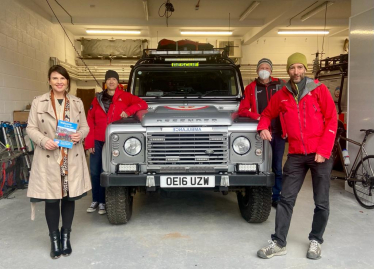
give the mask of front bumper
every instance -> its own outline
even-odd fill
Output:
[[[270,173],[248,174],[242,173],[238,174],[234,173],[235,174],[223,175],[215,175],[215,187],[223,188],[232,187],[264,186],[269,187],[274,186],[275,178],[274,173]],[[139,175],[133,174],[111,174],[105,172],[101,174],[100,182],[102,187],[122,186],[133,187],[147,187],[151,188],[160,187],[160,176],[167,176],[167,174],[158,174],[152,175],[154,180],[150,186],[149,181],[147,179],[147,175],[143,174]],[[229,178],[228,184],[222,184],[222,176],[228,176]]]

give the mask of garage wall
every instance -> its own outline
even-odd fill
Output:
[[[265,57],[271,59],[274,64],[286,64],[288,57],[295,52],[299,52],[305,54],[309,63],[312,63],[315,57],[317,50],[322,51],[322,37],[264,37],[248,45],[242,46],[242,53],[241,64],[256,64],[260,59]],[[344,41],[346,37],[325,37],[324,48],[325,53],[322,57],[335,56],[345,53],[343,49]]]
[[[39,7],[27,0],[0,0],[0,97],[0,121],[12,121],[13,110],[23,110],[27,104],[31,103],[34,96],[45,93],[48,89],[48,83],[47,74],[49,67],[49,57],[56,57],[69,63],[74,64],[75,60],[74,51],[59,25],[51,24],[49,16],[43,16],[43,12]],[[73,86],[77,84],[73,82]],[[74,88],[71,92],[75,92]]]
[[[350,43],[349,62],[348,85],[348,137],[354,140],[362,142],[363,134],[358,129],[374,129],[374,81],[372,78],[374,74],[374,1],[352,1],[352,11],[356,12],[350,19]],[[367,142],[367,150],[369,154],[374,154],[374,137],[370,137]],[[358,150],[357,146],[349,144],[348,148],[352,163],[355,156]],[[365,10],[360,9],[365,2],[372,5],[367,5]]]

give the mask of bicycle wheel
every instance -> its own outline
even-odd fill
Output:
[[[369,155],[364,158],[358,164],[355,170],[353,177],[358,180],[353,182],[353,186],[354,194],[357,200],[362,207],[369,209],[374,209],[374,173],[373,175],[374,167],[374,155]]]

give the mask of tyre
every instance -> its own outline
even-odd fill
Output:
[[[271,201],[272,192],[271,188],[267,187],[245,187],[245,193],[241,192],[237,192],[237,198],[240,211],[242,216],[247,222],[252,223],[261,223],[267,220],[271,210],[271,205],[272,199]]]
[[[373,175],[374,167],[374,155],[369,155],[364,158],[358,164],[354,172],[353,177],[359,181],[353,181],[353,186],[354,194],[357,200],[362,207],[369,209],[374,209],[374,173]]]
[[[107,187],[106,190],[106,206],[107,216],[110,223],[115,225],[122,224],[126,224],[130,220],[132,213],[133,202],[133,198],[131,195],[130,189],[127,187]]]

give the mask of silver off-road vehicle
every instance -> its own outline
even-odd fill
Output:
[[[219,191],[225,194],[236,192],[240,211],[244,219],[249,222],[262,222],[268,219],[271,208],[271,188],[274,184],[274,175],[271,171],[271,148],[269,143],[262,140],[256,132],[257,121],[246,118],[238,117],[237,110],[244,91],[240,68],[231,60],[218,50],[206,51],[168,51],[146,50],[143,56],[132,68],[129,80],[129,91],[147,101],[149,106],[148,111],[139,111],[134,117],[120,120],[109,125],[106,131],[106,141],[103,153],[103,172],[101,176],[101,185],[106,188],[106,205],[109,222],[113,224],[124,224],[130,220],[132,213],[133,198],[136,192],[191,190],[200,190]]]

